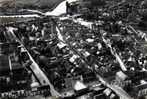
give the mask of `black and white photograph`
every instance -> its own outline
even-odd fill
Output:
[[[0,0],[0,99],[147,99],[147,0]]]

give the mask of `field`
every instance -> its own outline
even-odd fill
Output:
[[[38,8],[42,7],[40,8],[45,7],[46,7],[50,9],[52,9],[62,2],[63,1],[65,0],[0,0],[0,7],[3,8],[12,8],[10,7],[14,8],[13,7],[19,8],[24,7],[40,7]]]

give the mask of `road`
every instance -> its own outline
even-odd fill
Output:
[[[110,83],[98,74],[97,75],[97,76],[102,83],[106,86],[112,90],[119,96],[120,96],[121,99],[133,99],[130,95],[129,96],[127,92],[126,92],[121,88],[117,86],[112,86],[114,85],[108,84]],[[73,19],[73,21],[75,21],[82,25],[83,25],[89,28],[90,26],[91,28],[90,24],[91,26],[91,22],[81,21],[80,22],[77,20]],[[126,69],[122,61],[119,56],[115,53],[116,56],[115,57],[119,59],[117,59],[120,64],[120,65],[122,69],[122,70],[126,71]],[[111,45],[107,45],[110,47],[111,49]],[[107,42],[104,43],[109,44]],[[82,24],[85,23],[87,24]],[[105,38],[104,40],[106,41]],[[88,24],[89,22],[89,26]]]
[[[42,85],[49,85],[51,90],[50,91],[52,95],[53,96],[60,97],[61,95],[55,90],[53,85],[52,85],[47,77],[39,67],[38,65],[34,60],[31,55],[27,50],[23,44],[16,36],[13,31],[13,29],[14,28],[11,27],[7,28],[13,36],[13,38],[15,38],[21,45],[24,50],[28,53],[29,57],[32,62],[31,66],[30,67],[32,70],[34,75],[35,73],[35,77],[37,77],[37,78],[41,84]]]

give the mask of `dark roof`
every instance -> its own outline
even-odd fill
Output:
[[[0,75],[2,75],[6,73],[9,73],[10,69],[9,64],[9,60],[7,55],[0,55]]]

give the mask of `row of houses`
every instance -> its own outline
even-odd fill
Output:
[[[12,15],[6,16],[4,15],[0,16],[0,26],[1,24],[14,23],[20,21],[18,22],[23,21],[31,20],[35,18],[40,18],[40,16],[36,14],[32,14],[34,15]]]
[[[70,3],[69,10],[68,8],[68,13],[72,13],[72,14],[76,13],[80,13],[81,14],[82,13],[86,13],[90,10],[88,9],[92,9],[97,7],[101,7],[105,5],[107,3],[103,0],[78,0],[78,1]]]

